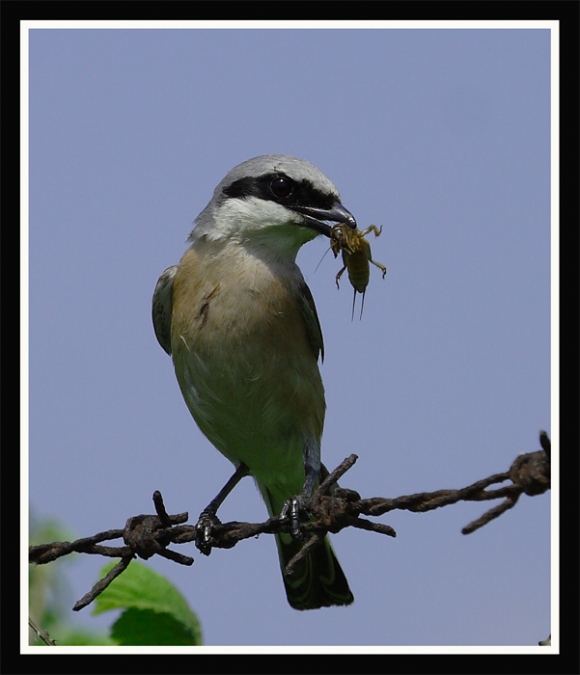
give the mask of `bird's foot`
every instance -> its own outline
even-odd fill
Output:
[[[279,520],[283,524],[289,529],[291,535],[294,539],[302,541],[308,538],[305,535],[300,529],[300,522],[308,519],[309,515],[306,506],[307,498],[303,495],[298,495],[291,498],[285,502],[280,513]]]
[[[202,554],[209,556],[214,542],[212,534],[217,527],[221,525],[221,522],[215,513],[205,510],[200,515],[196,527],[195,545]]]

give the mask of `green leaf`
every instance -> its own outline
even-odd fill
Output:
[[[143,564],[132,561],[129,566],[96,600],[96,605],[93,614],[97,614],[114,609],[124,609],[123,613],[113,626],[111,636],[118,644],[127,645],[201,645],[201,630],[198,620],[179,591],[164,577]],[[105,566],[101,573],[104,577],[114,565]]]
[[[126,610],[114,624],[111,633],[112,638],[118,645],[167,645],[171,646],[180,645],[199,645],[202,641],[197,637],[183,624],[167,613],[159,613],[152,610],[140,610],[132,608]]]

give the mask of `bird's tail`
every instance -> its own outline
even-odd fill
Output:
[[[354,600],[346,578],[332,547],[328,536],[296,565],[291,576],[284,571],[290,560],[303,548],[304,542],[295,540],[289,533],[276,534],[276,541],[284,584],[289,604],[297,610],[316,609],[322,607],[351,604]],[[258,485],[271,515],[279,514],[285,499],[258,481]]]
[[[304,610],[339,605],[350,605],[354,600],[345,576],[333,550],[327,535],[322,542],[298,563],[291,577],[285,573],[285,567],[302,547],[304,543],[293,540],[289,534],[276,534],[276,540],[285,588],[289,604],[295,609]]]

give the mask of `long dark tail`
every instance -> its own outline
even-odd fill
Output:
[[[286,566],[293,556],[299,551],[303,544],[294,540],[288,534],[278,534],[276,538],[283,578],[288,601],[291,606],[298,610],[316,609],[322,607],[348,605],[352,603],[354,599],[345,576],[327,537],[299,563],[292,577],[287,576],[284,571]]]

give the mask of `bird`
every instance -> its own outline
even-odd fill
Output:
[[[356,218],[342,205],[337,187],[318,169],[304,159],[278,154],[256,156],[234,167],[217,186],[209,203],[200,213],[188,238],[189,246],[178,264],[165,269],[155,286],[152,311],[154,331],[160,346],[171,356],[181,393],[193,418],[205,436],[235,467],[234,475],[200,516],[198,548],[209,555],[212,525],[219,505],[243,476],[252,475],[271,515],[291,519],[291,529],[275,535],[287,600],[293,609],[304,610],[352,604],[354,596],[327,536],[300,561],[291,575],[285,573],[286,565],[303,546],[298,528],[301,508],[327,472],[321,461],[321,442],[326,406],[318,360],[324,357],[323,337],[313,297],[295,260],[300,247],[320,235],[330,236],[332,222],[356,229]]]

